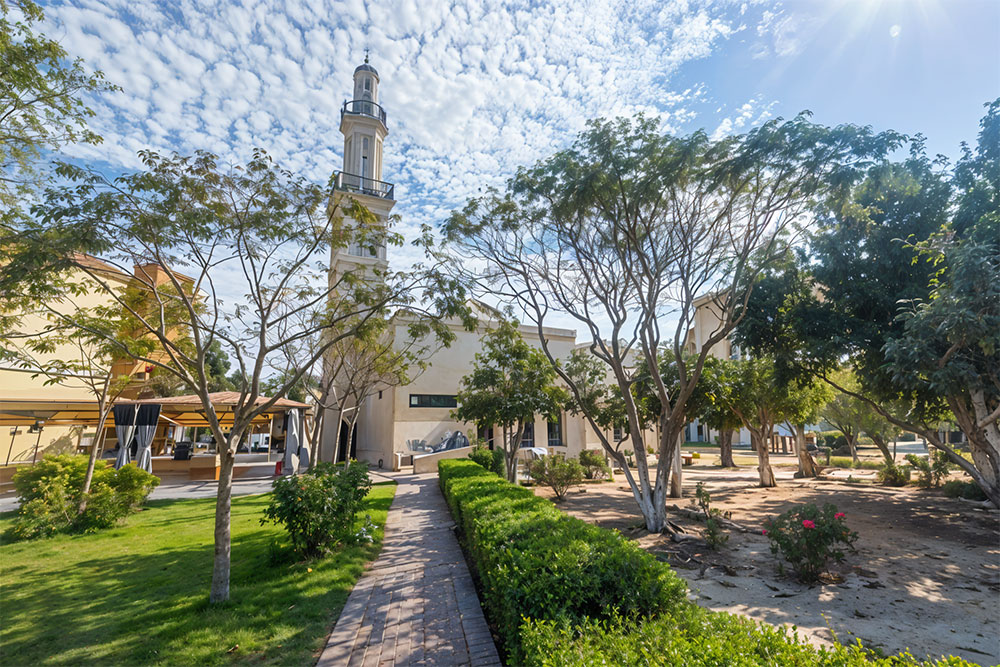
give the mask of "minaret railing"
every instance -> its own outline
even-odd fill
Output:
[[[385,182],[361,175],[344,172],[337,172],[335,175],[334,187],[338,190],[359,193],[390,200],[394,200],[394,184]]]
[[[368,116],[380,120],[385,126],[386,122],[386,112],[380,105],[369,100],[353,100],[345,102],[341,110],[341,117],[345,114],[352,114]]]

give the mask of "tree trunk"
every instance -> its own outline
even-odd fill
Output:
[[[720,456],[720,463],[723,468],[732,468],[736,467],[733,456],[732,439],[733,441],[733,430],[729,429],[722,429],[719,434]]]
[[[880,435],[871,435],[873,442],[880,451],[885,459],[887,464],[893,464],[895,459],[894,453],[890,452],[888,444]]]
[[[336,443],[333,452],[332,463],[336,464],[338,461],[340,449],[341,431],[343,427],[343,417],[345,410],[343,401],[338,404],[338,413],[336,425]],[[348,438],[347,447],[347,453],[349,457],[350,442]]]
[[[231,502],[233,465],[236,457],[231,453],[235,446],[234,442],[238,441],[238,435],[231,432],[230,441],[226,443],[226,448],[220,453],[221,463],[215,517],[213,570],[210,597],[211,604],[229,600],[231,545]]]
[[[995,506],[1000,507],[1000,420],[990,418],[991,413],[983,392],[979,391],[970,392],[970,401],[966,402],[957,397],[949,397],[948,402],[956,418],[956,423],[966,436],[977,475],[967,470]]]
[[[755,429],[751,431],[751,441],[756,444],[756,448],[758,457],[758,469],[761,487],[776,487],[776,480],[774,474],[769,462],[769,449],[766,444],[766,439],[764,434],[759,432]]]
[[[798,476],[803,478],[808,477],[816,477],[818,474],[818,468],[807,448],[805,430],[805,425],[793,425],[793,429],[795,441],[795,448],[798,459]]]
[[[312,425],[312,435],[310,439],[310,445],[309,468],[313,468],[319,460],[317,458],[321,449],[319,445],[322,437],[322,433],[324,417],[324,409],[318,406]]]
[[[677,444],[674,453],[670,473],[669,495],[673,498],[679,498],[683,496],[682,479],[682,455],[680,443],[680,436],[678,433]],[[665,523],[660,522],[660,531]],[[656,507],[659,508],[660,505],[658,500]],[[662,504],[665,506],[665,497]]]
[[[95,440],[90,453],[86,472],[82,490],[80,503],[78,509],[78,514],[82,514],[85,510],[87,506],[88,497],[95,469],[99,451],[103,445],[105,432],[105,425],[109,410],[106,402],[102,399],[99,403],[99,420]]]
[[[852,434],[847,436],[847,440],[848,444],[851,454],[853,463],[857,463],[859,460],[857,449],[857,433]]]

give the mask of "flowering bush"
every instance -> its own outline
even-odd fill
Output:
[[[370,530],[368,525],[355,532],[356,515],[372,485],[366,464],[355,461],[346,465],[318,464],[302,475],[293,475],[281,478],[274,482],[270,504],[265,510],[261,523],[272,522],[284,525],[290,536],[294,550],[302,556],[313,557],[321,555],[339,544],[355,541],[364,541],[369,538]]]
[[[772,553],[781,556],[790,563],[800,579],[807,582],[816,581],[831,557],[840,562],[845,556],[839,545],[852,549],[858,535],[846,526],[846,515],[830,503],[820,508],[813,504],[806,504],[788,511],[776,518],[765,521],[762,533],[769,538]]]

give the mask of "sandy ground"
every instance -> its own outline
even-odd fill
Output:
[[[753,532],[730,531],[730,542],[719,552],[710,551],[702,541],[677,544],[666,534],[649,534],[643,527],[633,498],[621,474],[617,482],[586,484],[571,492],[560,507],[570,514],[622,532],[670,564],[689,584],[691,599],[708,608],[738,613],[769,623],[797,626],[799,634],[816,644],[860,641],[887,654],[909,650],[919,658],[953,654],[983,665],[1000,665],[1000,514],[929,491],[850,484],[837,480],[795,480],[790,468],[775,468],[779,486],[773,489],[758,489],[756,472],[752,467],[733,471],[701,465],[685,468],[685,499],[668,499],[668,503],[690,508],[696,481],[704,481],[716,506]],[[760,528],[763,520],[804,502],[832,503],[847,514],[848,525],[860,535],[855,549],[843,563],[830,566],[830,582],[807,587],[780,573]],[[672,512],[670,518],[686,532],[700,535],[704,524]],[[551,490],[536,488],[536,493],[551,498]]]

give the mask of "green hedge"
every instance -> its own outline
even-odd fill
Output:
[[[470,460],[457,459],[439,461],[440,485],[461,531],[470,561],[478,575],[489,619],[500,632],[513,664],[522,664],[521,627],[524,618],[581,622],[591,618],[610,618],[615,613],[627,618],[668,612],[684,603],[685,583],[648,553],[617,534],[567,516],[547,500],[535,496],[531,491],[506,482]]]
[[[922,664],[907,655],[880,660],[858,646],[816,649],[779,628],[729,614],[709,612],[685,600],[686,585],[667,566],[620,535],[567,516],[547,500],[495,476],[471,460],[459,459],[439,461],[440,486],[459,526],[470,564],[479,578],[486,614],[504,642],[509,664],[560,667],[591,665],[813,665],[853,667],[904,665],[973,666],[957,657]]]

